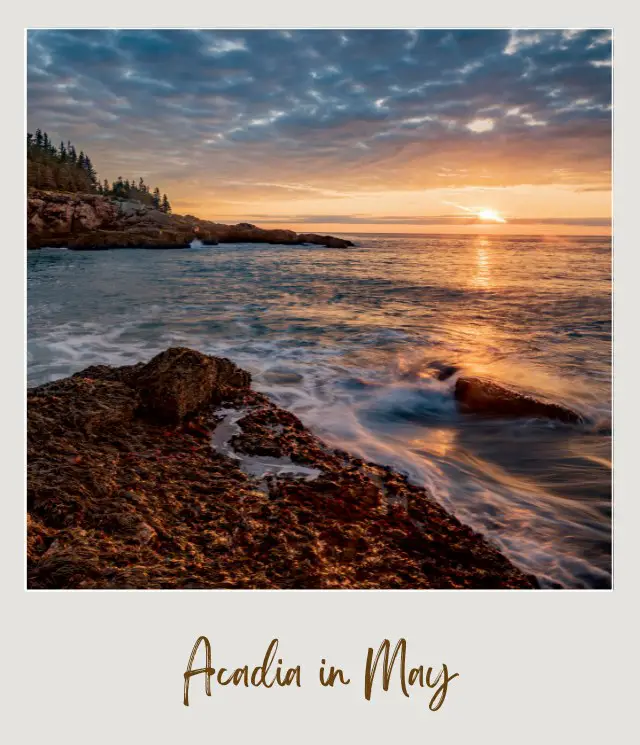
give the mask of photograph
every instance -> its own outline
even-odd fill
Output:
[[[24,117],[26,298],[26,590],[238,590],[612,590],[612,565],[612,28],[325,29],[97,28],[26,28],[26,109]]]

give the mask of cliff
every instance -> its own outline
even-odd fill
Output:
[[[306,429],[298,419],[250,388],[250,376],[229,361],[182,348],[170,348],[146,364],[123,367],[95,366],[73,376],[28,390],[28,587],[33,588],[532,588],[537,580],[518,569],[498,549],[446,511],[427,490],[414,485],[399,473],[330,448]]]
[[[334,237],[275,229],[262,229],[247,223],[228,225],[200,219],[189,215],[185,216],[168,214],[138,202],[115,200],[102,195],[30,190],[27,201],[27,249],[46,247],[67,247],[74,250],[97,250],[113,248],[187,248],[195,238],[207,244],[247,242],[295,245],[300,244],[313,244],[336,248],[346,248],[354,244],[350,241]]]

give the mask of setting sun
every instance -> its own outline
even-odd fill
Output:
[[[506,220],[495,211],[490,209],[483,209],[476,214],[481,220],[489,222],[506,223]]]

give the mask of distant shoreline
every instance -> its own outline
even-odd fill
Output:
[[[27,194],[27,249],[34,250],[47,247],[89,251],[127,248],[138,249],[188,249],[194,240],[199,240],[205,245],[215,245],[219,243],[253,243],[294,245],[311,244],[332,248],[345,249],[354,245],[350,240],[312,233],[297,233],[291,230],[277,229],[264,229],[249,223],[227,224],[204,220],[191,215],[177,215],[134,200],[120,199],[95,193],[32,190]]]

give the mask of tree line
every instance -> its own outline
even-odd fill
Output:
[[[73,192],[95,193],[114,198],[138,201],[166,213],[171,213],[171,206],[166,194],[161,194],[158,187],[152,188],[145,183],[143,178],[129,180],[121,177],[109,184],[107,180],[100,181],[89,157],[81,149],[79,153],[70,141],[60,143],[57,148],[46,133],[37,128],[35,134],[27,132],[27,187],[47,190]]]

